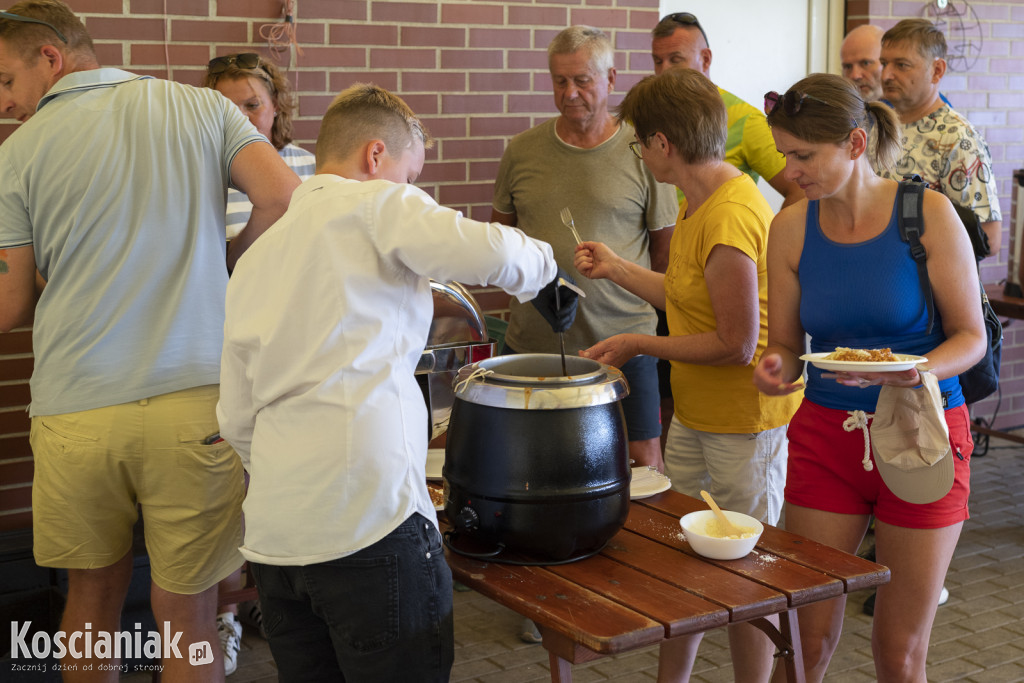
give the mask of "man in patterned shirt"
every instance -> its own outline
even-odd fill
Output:
[[[731,93],[719,87],[727,112],[727,135],[725,160],[757,182],[759,175],[783,196],[783,206],[793,203],[805,196],[795,183],[784,178],[785,159],[777,150],[763,112]],[[653,29],[651,51],[656,75],[669,68],[690,68],[698,71],[708,78],[712,56],[705,33],[694,14],[679,12],[665,16]]]
[[[882,176],[898,178],[913,174],[919,174],[931,188],[945,194],[955,204],[975,212],[988,241],[990,254],[998,253],[1001,241],[1001,217],[995,183],[991,169],[992,160],[987,144],[981,135],[964,116],[955,111],[940,98],[939,85],[946,71],[946,41],[941,31],[926,19],[904,19],[883,34],[881,58],[883,94],[898,114],[904,130],[904,154],[893,171],[876,169]]]

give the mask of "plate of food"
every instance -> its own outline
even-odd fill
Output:
[[[667,476],[648,466],[632,467],[632,474],[630,486],[630,498],[634,500],[648,497],[667,490],[671,485],[671,481]]]
[[[800,359],[809,362],[816,367],[823,370],[837,372],[896,372],[909,370],[919,364],[927,361],[926,357],[916,355],[893,353],[890,348],[876,349],[855,349],[843,347],[838,347],[835,351],[827,353],[810,353],[802,355]]]
[[[428,448],[426,463],[426,478],[429,480],[437,480],[441,479],[445,460],[445,448]]]
[[[436,511],[443,511],[445,506],[443,486],[439,483],[428,481],[427,484],[428,492],[430,495],[432,503]]]

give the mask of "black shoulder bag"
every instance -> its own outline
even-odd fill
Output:
[[[934,320],[934,299],[927,270],[925,249],[920,241],[924,228],[922,210],[925,185],[919,182],[906,181],[899,183],[897,198],[897,218],[901,239],[909,244],[912,256],[917,264],[918,273],[928,312],[928,334],[932,331]],[[960,375],[959,379],[965,402],[969,404],[984,399],[998,389],[1002,339],[1002,326],[990,303],[979,278],[982,308],[988,342],[985,355],[978,363]],[[976,223],[978,218],[972,214]]]

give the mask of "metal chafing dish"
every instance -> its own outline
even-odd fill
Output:
[[[464,286],[457,282],[443,283],[431,280],[434,314],[426,346],[415,371],[429,411],[428,435],[432,439],[445,433],[454,401],[453,380],[461,367],[494,356],[496,342],[489,337],[484,314],[475,299]]]

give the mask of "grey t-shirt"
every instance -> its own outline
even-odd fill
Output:
[[[674,225],[679,210],[674,187],[656,182],[648,169],[627,147],[634,138],[633,128],[624,122],[612,137],[595,148],[583,149],[566,144],[556,135],[554,118],[512,138],[503,156],[496,181],[494,209],[501,213],[517,213],[518,225],[527,235],[550,243],[559,265],[574,278],[588,296],[580,300],[574,324],[565,335],[566,352],[573,354],[617,333],[655,334],[656,322],[655,310],[641,299],[608,280],[590,280],[577,273],[573,266],[575,239],[559,218],[561,209],[569,206],[581,239],[605,242],[617,255],[650,268],[648,231]],[[505,338],[508,345],[519,352],[558,353],[560,340],[532,305],[511,302],[511,320]]]
[[[36,307],[33,329],[34,370],[31,381],[31,415],[60,414],[102,407],[218,382],[227,278],[225,259],[225,198],[233,157],[248,143],[268,144],[232,103],[215,91],[136,75],[116,69],[95,69],[67,74],[44,96],[35,115],[0,145],[0,248],[32,245],[37,267],[48,283]]]

